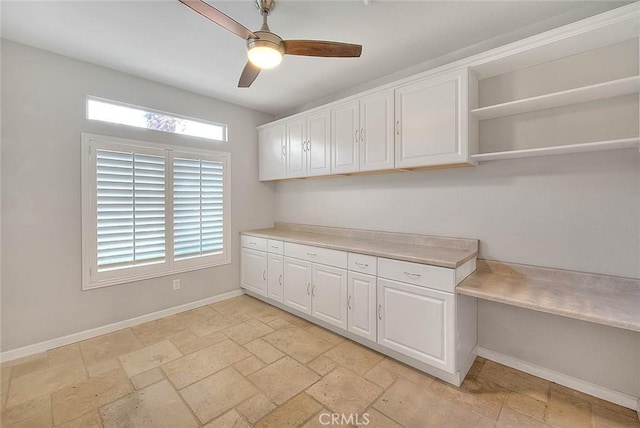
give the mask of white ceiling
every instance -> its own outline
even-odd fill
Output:
[[[2,1],[2,37],[266,112],[279,114],[361,84],[490,39],[503,38],[510,33],[520,36],[533,34],[620,6],[626,3],[606,1],[373,1],[367,6],[361,1],[279,1],[269,20],[271,29],[285,39],[321,39],[363,44],[363,55],[357,59],[333,59],[286,56],[279,68],[263,71],[249,89],[237,89],[237,81],[246,61],[245,44],[243,40],[195,13],[176,0],[150,1],[94,1]],[[215,6],[252,30],[257,30],[262,22],[252,0],[217,1],[208,0]]]

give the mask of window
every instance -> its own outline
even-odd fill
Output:
[[[112,123],[167,132],[204,138],[223,142],[227,142],[227,126],[220,124],[180,116],[139,107],[131,106],[115,102],[92,97],[87,97],[87,119],[96,120]]]
[[[82,134],[83,274],[83,290],[229,263],[229,154],[206,151],[190,150],[95,135]]]

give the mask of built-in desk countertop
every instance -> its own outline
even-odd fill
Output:
[[[381,232],[299,225],[292,225],[276,223],[276,228],[244,231],[241,234],[270,239],[281,240],[289,242],[369,255],[406,261],[449,268],[456,268],[477,256],[478,241],[470,239],[448,238]]]
[[[518,265],[506,265],[495,262],[479,261],[478,270],[459,284],[456,289],[457,293],[506,304],[601,324],[640,332],[640,280],[557,270]]]

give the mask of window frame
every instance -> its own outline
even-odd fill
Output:
[[[207,268],[223,265],[231,263],[231,244],[230,240],[231,222],[231,200],[230,195],[231,157],[230,153],[113,137],[86,133],[81,133],[81,186],[82,226],[82,290],[88,290]],[[97,271],[97,217],[96,154],[99,149],[129,152],[134,150],[138,153],[164,156],[165,163],[165,261],[161,263],[127,267],[101,272]],[[174,155],[223,163],[223,251],[219,254],[207,255],[184,260],[174,260],[173,211],[173,163]]]

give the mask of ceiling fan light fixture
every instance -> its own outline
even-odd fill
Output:
[[[282,48],[278,49],[271,46],[254,46],[248,50],[248,58],[253,64],[262,69],[269,69],[274,68],[280,64],[283,58],[283,52]]]
[[[259,39],[251,39],[247,41],[248,55],[249,61],[261,69],[270,69],[279,65],[283,59],[284,49],[281,43],[281,39],[273,33],[260,31],[261,32],[255,32]]]

